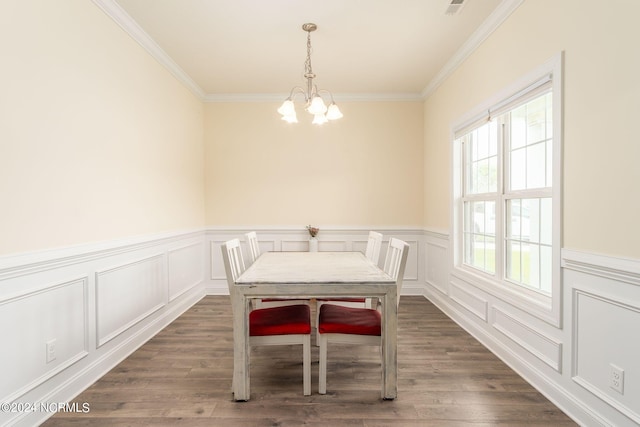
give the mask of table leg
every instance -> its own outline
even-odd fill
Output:
[[[395,286],[392,291],[386,293],[383,299],[382,309],[383,311],[382,336],[382,354],[383,358],[382,365],[382,398],[386,400],[391,400],[397,398],[397,292]]]
[[[233,386],[234,400],[239,401],[249,401],[250,395],[249,350],[249,317],[250,299],[237,289],[234,289],[235,293],[233,300],[233,323],[234,345],[234,359]]]

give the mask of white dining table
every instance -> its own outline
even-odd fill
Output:
[[[233,289],[234,371],[233,385],[234,401],[248,401],[250,397],[249,313],[251,309],[250,301],[255,298],[288,297],[320,298],[331,297],[377,297],[381,300],[382,320],[382,375],[381,398],[389,400],[397,398],[397,294],[396,281],[360,252],[268,252],[262,254],[235,282]]]

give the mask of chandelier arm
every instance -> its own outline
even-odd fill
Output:
[[[305,98],[305,102],[309,101],[308,100],[308,98],[307,94],[303,88],[299,86],[298,86],[291,88],[290,94],[288,99],[294,100],[292,99],[298,94],[302,94]]]
[[[328,90],[324,89],[317,89],[316,87],[316,93],[319,97],[320,95],[320,93],[325,93],[329,94],[331,101],[331,103],[335,103],[334,100],[332,93]]]

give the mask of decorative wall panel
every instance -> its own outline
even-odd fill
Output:
[[[96,272],[96,312],[97,340],[98,346],[103,345],[127,329],[166,304],[166,280],[163,273],[163,255],[156,255],[138,261],[121,265],[102,271]]]
[[[0,381],[0,402],[10,402],[37,386],[85,356],[88,352],[87,343],[88,338],[87,317],[87,276],[66,282],[52,285],[40,290],[0,301],[0,340],[4,349],[0,352],[0,365],[2,369],[2,377]],[[52,346],[52,354],[48,354],[47,343]]]
[[[190,245],[170,250],[167,257],[168,271],[169,301],[172,301],[180,295],[202,282],[204,275],[204,262],[203,243],[200,241]]]

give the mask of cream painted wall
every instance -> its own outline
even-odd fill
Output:
[[[0,51],[3,57],[0,72],[0,155],[0,255],[202,226],[204,222],[203,105],[91,1],[8,0],[0,5]]]
[[[536,0],[524,2],[514,13],[425,103],[425,208],[424,223],[426,227],[448,229],[450,218],[450,127],[454,121],[560,51],[565,51],[564,119],[564,247],[596,253],[635,258],[640,258],[640,202],[635,189],[640,181],[640,169],[637,165],[640,151],[635,122],[640,114],[640,60],[637,43],[640,38],[640,28],[636,22],[640,12],[640,2],[633,0]]]
[[[310,223],[319,226],[421,226],[423,215],[423,153],[422,102],[355,102],[339,103],[345,118],[319,127],[310,124],[310,116],[299,111],[299,123],[294,125],[283,122],[276,111],[277,103],[213,103],[205,105],[206,182],[207,223],[211,225],[265,225],[304,226]]]

